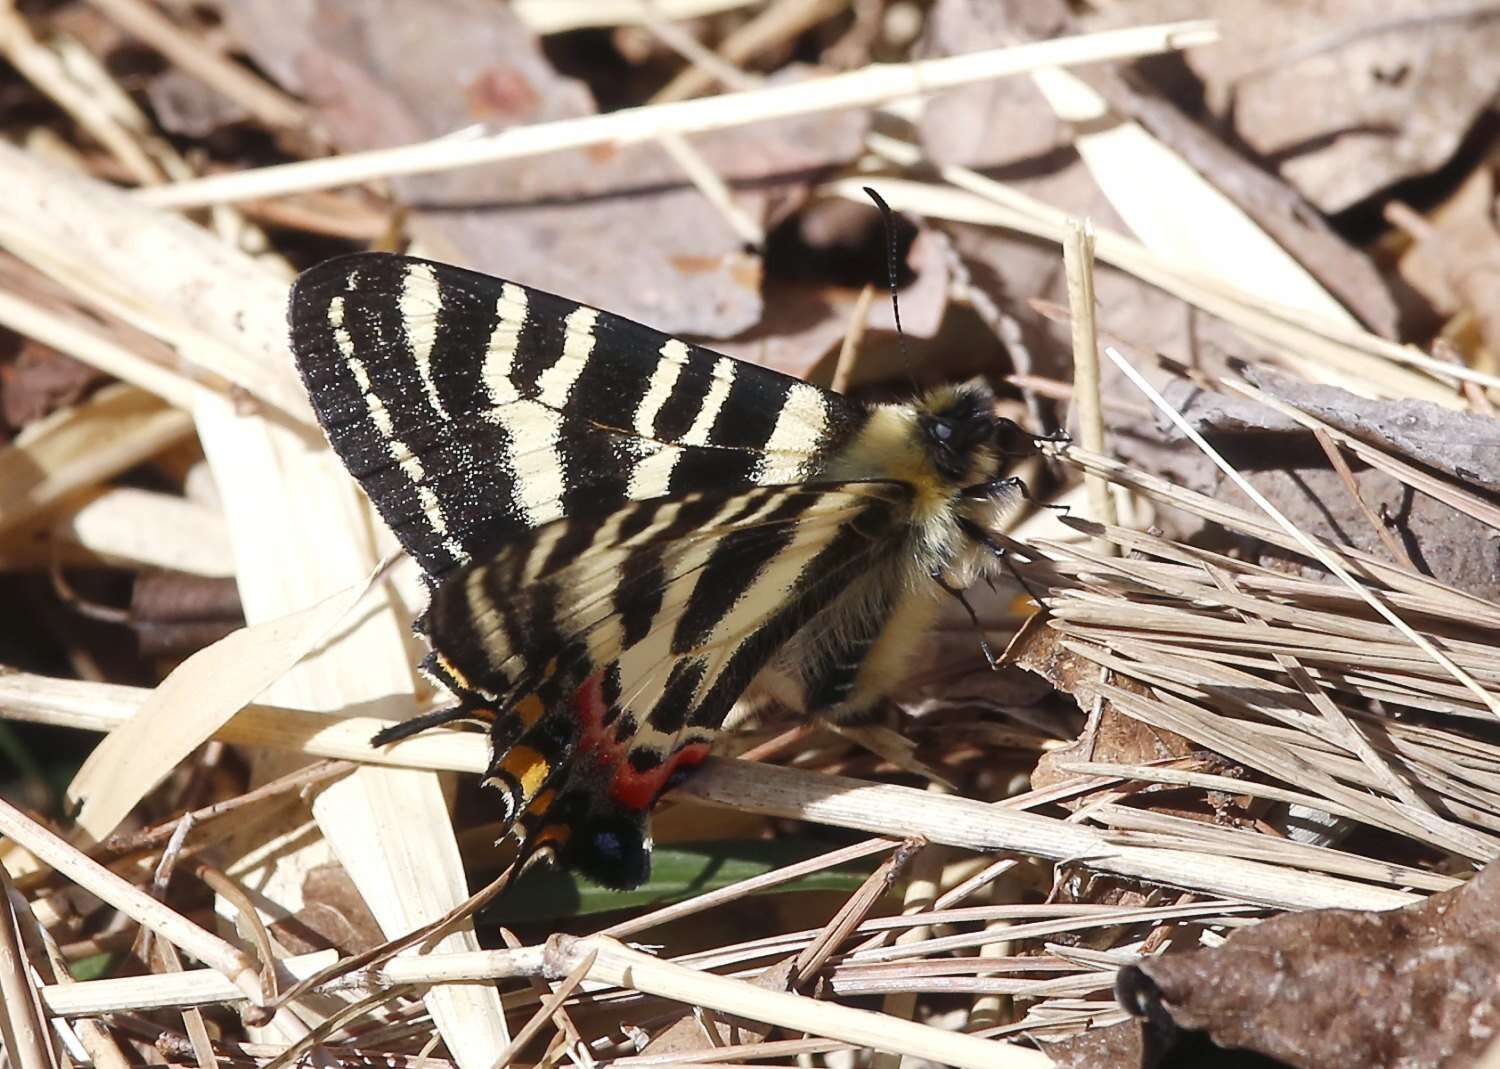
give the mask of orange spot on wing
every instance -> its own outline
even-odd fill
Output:
[[[556,796],[555,789],[549,788],[540,792],[527,807],[527,812],[534,814],[541,815],[550,807]]]
[[[528,729],[537,722],[545,712],[545,708],[539,696],[533,693],[522,698],[516,705],[514,711]]]
[[[520,786],[523,800],[535,798],[551,769],[550,764],[542,754],[531,747],[518,745],[505,755],[499,765],[500,769],[512,776]]]
[[[572,829],[567,824],[557,823],[551,823],[540,828],[530,842],[534,847],[539,848],[550,844],[561,845],[565,844],[570,838]]]

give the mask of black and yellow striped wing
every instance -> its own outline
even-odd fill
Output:
[[[631,321],[491,276],[403,256],[367,253],[333,259],[303,273],[291,292],[290,323],[293,352],[317,415],[333,446],[407,550],[435,580],[517,533],[586,511],[598,514],[629,501],[711,490],[794,483],[817,477],[824,461],[858,427],[860,411],[842,398],[781,374],[696,347]]]
[[[501,792],[503,818],[520,826],[530,846],[551,846],[599,882],[629,887],[644,878],[649,850],[645,817],[658,795],[703,758],[733,704],[787,643],[898,547],[907,488],[893,483],[861,482],[696,493],[629,503],[609,513],[562,518],[510,541],[493,554],[464,566],[435,591],[425,625],[438,657],[436,672],[462,691],[486,695],[494,747],[488,782]],[[581,545],[581,551],[558,554],[559,545]]]
[[[644,878],[650,854],[645,815],[658,794],[701,758],[732,705],[795,635],[888,556],[911,488],[897,481],[830,481],[826,466],[867,421],[870,411],[803,382],[682,342],[627,320],[496,278],[406,257],[364,253],[330,261],[301,275],[291,294],[291,340],[297,364],[331,444],[435,587],[421,625],[434,649],[425,666],[459,695],[458,715],[487,722],[494,745],[488,782],[500,790],[504,815],[533,850],[547,847],[609,885],[630,886]],[[831,655],[824,674],[835,688],[850,670]]]

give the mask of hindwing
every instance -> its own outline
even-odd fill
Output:
[[[467,692],[483,694],[494,747],[488,782],[501,791],[505,819],[518,822],[530,846],[558,849],[577,867],[609,885],[632,885],[644,878],[649,848],[644,822],[650,806],[676,776],[699,762],[737,698],[791,637],[894,548],[909,489],[898,483],[860,482],[761,488],[736,493],[704,491],[632,503],[608,512],[562,518],[517,538],[460,568],[435,592],[426,620],[436,673]],[[579,553],[558,554],[564,543],[581,547]]]
[[[628,501],[812,480],[863,420],[863,409],[809,384],[675,339],[628,320],[501,279],[419,259],[363,252],[331,260],[304,272],[293,288],[290,305],[291,346],[317,415],[335,449],[408,551],[435,581],[514,535],[583,513],[600,515]]]

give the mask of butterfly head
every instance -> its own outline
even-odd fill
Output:
[[[928,461],[940,477],[958,487],[968,487],[986,482],[998,476],[1003,462],[999,439],[1005,421],[995,416],[995,395],[984,382],[976,379],[959,385],[938,387],[919,398],[915,405],[920,443]]]

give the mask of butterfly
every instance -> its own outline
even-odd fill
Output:
[[[657,798],[703,760],[726,716],[753,683],[797,710],[842,720],[866,715],[902,676],[943,599],[994,573],[1000,552],[988,534],[1025,492],[1008,469],[1019,427],[995,415],[995,395],[982,381],[938,386],[903,404],[866,404],[518,283],[420,259],[363,252],[330,260],[301,274],[291,291],[290,343],[314,410],[333,448],[430,582],[431,601],[415,626],[432,647],[421,668],[455,695],[457,705],[381,731],[381,744],[444,722],[477,721],[489,732],[493,754],[485,777],[527,858],[548,854],[608,887],[633,888],[650,874],[649,811]]]

